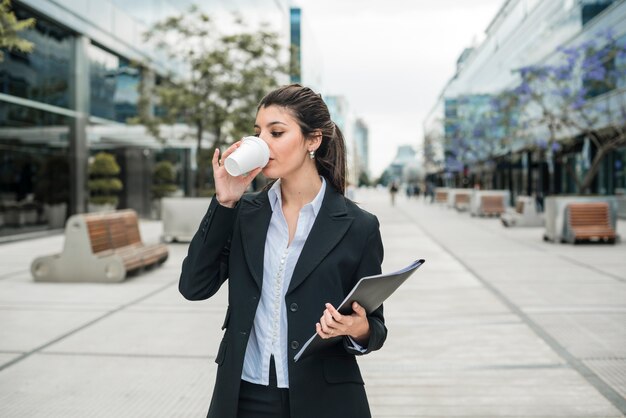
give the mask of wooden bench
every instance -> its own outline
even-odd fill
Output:
[[[491,216],[493,215],[498,216],[505,212],[504,200],[504,196],[494,195],[482,195],[481,198],[481,215]]]
[[[587,202],[583,203],[571,203],[566,206],[566,216],[567,228],[565,240],[571,243],[575,243],[581,241],[604,241],[614,243],[616,239],[616,232],[611,226],[609,210],[609,204],[605,202]]]
[[[470,202],[470,198],[471,196],[469,192],[456,192],[454,196],[454,206],[457,210],[462,211],[466,210],[469,208]]]
[[[435,196],[435,203],[447,203],[448,196],[448,192],[446,191],[436,191]]]
[[[137,214],[132,210],[122,210],[116,212],[74,215],[67,220],[65,231],[65,241],[63,251],[59,254],[36,258],[31,265],[31,272],[35,281],[74,282],[118,282],[124,280],[128,274],[149,267],[162,264],[168,258],[168,248],[163,244],[143,244],[140,235]]]

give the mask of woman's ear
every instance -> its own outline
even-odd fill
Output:
[[[310,151],[315,151],[320,147],[322,140],[323,136],[321,130],[317,130],[313,131],[309,136],[309,140],[308,149]]]

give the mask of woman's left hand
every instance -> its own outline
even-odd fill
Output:
[[[326,303],[326,308],[324,311],[319,323],[316,324],[316,332],[321,338],[326,339],[338,336],[351,336],[355,341],[361,345],[367,345],[370,331],[365,309],[356,302],[353,302],[352,306],[353,312],[351,315],[341,315],[330,303]]]

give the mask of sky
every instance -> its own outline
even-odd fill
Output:
[[[420,150],[423,137],[423,121],[436,102],[447,81],[454,75],[457,59],[465,47],[476,46],[484,39],[485,30],[503,4],[504,0],[300,0],[293,3],[302,9],[303,18],[308,22],[305,30],[311,31],[322,59],[323,93],[345,96],[354,115],[363,119],[368,124],[370,139],[370,168],[372,176],[376,179],[393,160],[398,145],[409,144]]]

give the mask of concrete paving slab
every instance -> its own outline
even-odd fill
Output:
[[[571,353],[577,357],[583,359],[626,359],[626,313],[583,313],[573,312],[575,313],[551,314],[539,314],[531,315],[531,318],[556,338]]]
[[[605,359],[589,360],[584,361],[584,363],[597,373],[601,378],[614,388],[622,397],[626,398],[626,359],[622,358],[603,358]]]
[[[211,395],[215,369],[211,359],[116,356],[90,356],[38,354],[0,373],[0,416],[5,417],[158,417],[205,417]]]
[[[69,307],[73,306],[80,307],[86,306],[108,308],[119,306],[130,302],[163,286],[162,282],[151,280],[152,276],[147,275],[139,280],[130,279],[120,283],[34,283],[29,274],[25,274],[1,281],[0,303],[4,306],[34,306],[39,307],[60,306]]]
[[[421,371],[403,362],[388,368],[368,369],[363,377],[368,381],[376,381],[376,387],[366,386],[373,416],[378,417],[560,417],[621,417],[620,412],[604,401],[602,396],[592,388],[573,370],[566,368],[545,367],[476,369],[461,369],[453,367],[437,369],[433,367]],[[361,363],[370,363],[368,358]]]
[[[41,255],[54,254],[59,253],[63,246],[64,238],[62,234],[57,235],[21,241],[11,243],[2,246],[2,253],[0,256],[0,261],[2,264],[2,273],[19,271],[28,272],[30,268],[30,262],[36,257]]]
[[[23,354],[21,353],[0,353],[0,367],[21,356]]]
[[[28,352],[77,328],[101,316],[105,311],[63,311],[41,310],[14,310],[0,309],[0,351],[15,351]]]
[[[523,416],[534,416],[535,412],[549,416],[598,416],[594,414],[623,414],[626,409],[621,385],[626,369],[621,361],[624,357],[622,347],[626,347],[626,323],[623,319],[623,312],[626,307],[626,297],[624,281],[602,269],[605,265],[613,271],[621,267],[626,273],[626,259],[623,255],[623,243],[613,246],[561,246],[539,241],[534,233],[525,232],[517,233],[487,219],[462,219],[461,215],[453,213],[446,214],[426,205],[405,204],[398,211],[410,218],[447,253],[452,255],[475,275],[480,282],[519,316],[537,338],[545,341],[546,348],[562,359],[559,363],[578,375],[583,385],[590,384],[597,393],[595,407],[588,403],[582,403],[568,412],[551,411],[548,403],[535,411],[516,409]],[[543,380],[541,386],[549,393],[551,387],[562,387],[562,382]],[[536,362],[531,368],[541,375],[543,362]],[[496,407],[497,416],[516,415],[514,411],[499,411]],[[600,359],[600,365],[592,363]],[[525,353],[522,349],[521,360]],[[455,416],[452,410],[449,416]]]
[[[547,306],[559,306],[563,305],[570,306],[574,305],[582,307],[589,306],[610,306],[623,307],[626,300],[626,286],[617,287],[611,283],[599,283],[587,282],[548,284],[535,283],[525,283],[494,283],[494,286],[509,297],[515,300],[515,303],[523,307],[527,305],[538,306],[542,305]],[[490,277],[488,274],[483,277]]]
[[[203,357],[216,352],[221,335],[220,327],[223,321],[224,312],[204,312],[200,313],[192,312],[179,312],[154,310],[150,311],[138,311],[124,310],[111,315],[106,321],[100,322],[47,348],[44,352],[66,353],[113,354],[168,356],[188,356]]]

